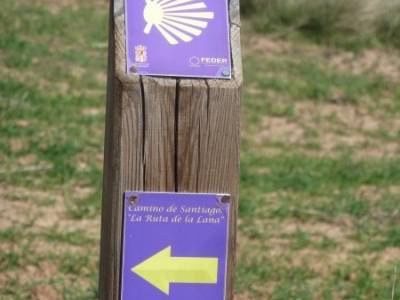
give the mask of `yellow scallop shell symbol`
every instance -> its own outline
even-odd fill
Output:
[[[207,10],[207,6],[204,2],[200,2],[197,0],[145,0],[146,4],[143,15],[147,24],[144,30],[144,32],[149,35],[154,25],[169,44],[176,45],[181,41],[188,42],[192,41],[194,36],[200,36],[202,32],[208,25],[209,20],[214,19],[214,13]]]

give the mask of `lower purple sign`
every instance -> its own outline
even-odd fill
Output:
[[[126,192],[124,199],[124,215],[121,300],[160,300],[164,299],[179,300],[225,300],[227,271],[230,204],[227,195],[209,194],[162,193]]]
[[[127,71],[143,75],[151,75],[185,77],[216,78],[231,79],[231,60],[228,7],[228,0],[125,0],[126,16],[126,39]]]

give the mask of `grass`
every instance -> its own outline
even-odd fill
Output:
[[[259,157],[253,156],[249,158],[250,162],[243,161],[242,181],[244,186],[250,185],[264,192],[288,191],[301,192],[313,195],[331,195],[338,187],[342,190],[354,187],[360,187],[364,185],[397,185],[400,181],[400,169],[398,159],[384,161],[380,160],[354,161],[350,158],[344,157],[334,158],[318,158],[296,155],[289,155],[285,154],[272,157]],[[252,172],[247,173],[246,163],[269,168],[268,174],[255,174]]]
[[[314,42],[342,47],[347,49],[358,50],[366,47],[377,46],[387,46],[398,48],[400,44],[399,28],[400,24],[399,19],[400,2],[396,0],[384,1],[364,0],[302,0],[298,1],[288,0],[270,0],[266,1],[254,0],[246,0],[241,2],[242,10],[245,16],[251,17],[253,25],[256,31],[273,33],[282,37],[291,37],[295,36],[308,39]]]
[[[11,1],[5,0],[0,15],[0,54],[0,196],[2,203],[11,203],[0,210],[3,221],[0,236],[2,243],[0,251],[1,278],[0,299],[30,299],[34,297],[53,299],[54,295],[62,299],[93,299],[97,298],[99,203],[99,192],[101,188],[102,150],[104,111],[107,25],[107,9],[105,4],[93,3],[73,8],[65,7],[56,13],[38,2]],[[29,170],[32,165],[37,168]]]
[[[327,20],[320,10],[323,1],[300,1],[312,6],[297,10],[299,4],[284,0],[264,17],[245,20],[243,33],[245,80],[242,120],[241,187],[236,300],[258,299],[333,299],[400,299],[397,289],[392,297],[394,267],[400,267],[400,163],[399,158],[400,68],[392,51],[384,48],[383,43],[396,47],[398,17],[393,8],[393,17],[387,17],[388,9],[375,13],[373,30],[378,33],[375,38],[354,36],[358,27],[348,30],[345,21],[355,2],[345,1],[326,2],[336,6]],[[97,299],[100,204],[103,150],[107,21],[107,8],[104,1],[77,2],[73,5],[45,5],[38,0],[34,2],[3,0],[0,18],[0,118],[0,299]],[[266,37],[254,31],[254,25],[258,31],[267,32]],[[252,7],[248,5],[245,14],[252,14]]]

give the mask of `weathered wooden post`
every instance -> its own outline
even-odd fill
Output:
[[[100,280],[100,300],[120,300],[121,270],[121,248],[123,216],[123,196],[126,191],[143,191],[213,193],[225,193],[233,195],[231,201],[233,209],[230,221],[228,270],[226,300],[233,300],[233,283],[234,279],[236,224],[239,178],[240,111],[242,75],[240,44],[240,29],[239,0],[230,0],[230,23],[233,70],[232,79],[223,80],[168,78],[141,76],[127,72],[126,63],[125,20],[124,0],[111,0],[109,50],[108,91],[106,126],[103,204],[102,213]]]

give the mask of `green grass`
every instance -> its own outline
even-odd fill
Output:
[[[98,250],[98,234],[89,238],[87,234],[72,227],[67,230],[52,226],[47,229],[46,220],[74,223],[86,222],[84,227],[98,230],[100,202],[104,115],[107,25],[107,7],[103,4],[93,7],[88,4],[79,5],[79,9],[66,7],[54,13],[44,5],[27,2],[4,0],[0,14],[0,134],[0,190],[7,189],[1,200],[11,203],[6,216],[1,212],[1,217],[19,220],[11,227],[1,228],[0,237],[3,246],[0,251],[0,265],[2,280],[0,291],[0,299],[31,299],[38,284],[48,286],[59,294],[61,299],[97,299]],[[25,268],[29,268],[38,274],[26,281]],[[20,205],[25,205],[26,209],[13,211]],[[80,190],[89,190],[82,196]],[[22,145],[14,149],[13,143]],[[39,227],[36,222],[45,224]],[[52,213],[52,207],[58,207]]]
[[[288,103],[288,99],[295,99],[299,102],[312,100],[318,103],[326,103],[334,100],[339,96],[342,103],[352,105],[363,104],[363,102],[376,107],[380,105],[380,100],[386,97],[388,92],[395,93],[398,86],[377,74],[352,74],[347,71],[340,71],[332,67],[326,66],[327,62],[319,57],[306,56],[298,61],[296,53],[290,53],[276,57],[262,56],[260,52],[246,58],[245,71],[247,75],[246,82],[253,88],[246,90],[244,96],[247,103],[245,108],[247,116],[252,118],[252,122],[256,122],[266,114],[277,117],[296,117],[292,101]],[[265,101],[265,94],[261,91],[267,91],[279,100],[275,103]],[[388,106],[387,112],[393,112],[393,106],[398,106],[397,101]]]
[[[57,243],[65,243],[71,245],[85,245],[90,244],[92,240],[83,235],[82,232],[78,231],[70,231],[66,232],[59,230],[52,229],[45,232],[44,233],[44,237],[50,244],[52,243],[56,244]]]
[[[392,185],[397,185],[400,181],[400,165],[398,159],[390,160],[376,160],[356,161],[348,157],[332,158],[317,158],[306,156],[284,154],[279,156],[269,157],[258,157],[255,154],[242,160],[242,185],[249,188],[252,187],[264,193],[269,193],[277,191],[286,191],[301,192],[312,195],[331,195],[338,188],[342,190],[367,185],[375,185],[379,186]],[[266,167],[271,171],[266,174],[259,174],[247,171],[249,166]]]
[[[382,50],[382,42],[392,44],[397,38],[397,18],[375,17],[376,27],[382,32],[373,39],[367,36],[355,37],[341,25],[351,6],[336,7],[328,19],[316,9],[322,2],[316,1],[311,12],[305,7],[299,11],[287,6],[268,13],[269,18],[245,21],[245,28],[256,25],[258,29],[269,33],[268,40],[277,50],[255,48],[246,37],[263,38],[246,28],[243,36],[246,49],[244,57],[245,85],[244,89],[241,164],[241,190],[236,299],[308,299],[357,299],[361,300],[392,299],[393,273],[396,266],[400,268],[400,189],[399,134],[400,90],[397,77],[387,76],[374,69],[355,72],[350,65],[335,66],[328,57],[350,54],[333,46],[362,51],[362,47],[372,47],[384,57],[389,54]],[[107,22],[107,7],[101,1],[53,10],[38,2],[3,0],[0,16],[0,181],[0,299],[31,299],[44,288],[63,299],[74,300],[97,299],[99,230],[104,123]],[[351,63],[359,64],[357,51]],[[400,299],[400,294],[397,290],[393,300]],[[246,13],[252,13],[250,4]]]
[[[243,0],[241,4],[242,12],[251,22],[254,29],[259,32],[276,34],[281,37],[305,39],[314,42],[358,51],[373,46],[398,48],[400,44],[400,37],[399,33],[400,23],[399,18],[400,4],[398,0],[383,1],[361,0],[300,0],[296,1],[290,0]]]

